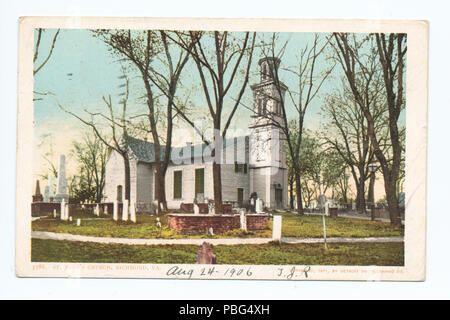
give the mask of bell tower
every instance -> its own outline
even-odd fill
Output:
[[[272,209],[278,209],[286,207],[287,201],[287,178],[285,140],[279,126],[284,126],[283,107],[283,102],[287,88],[288,87],[278,80],[278,69],[281,62],[279,58],[273,57],[266,57],[259,60],[260,72],[260,82],[251,86],[254,98],[254,108],[251,125],[249,126],[250,132],[250,186],[251,192],[256,192],[263,201],[265,206]]]

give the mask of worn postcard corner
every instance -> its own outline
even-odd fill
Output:
[[[53,17],[19,17],[16,239],[16,276],[21,277],[66,277],[196,279],[404,281],[425,281],[428,30],[428,21],[251,19]]]

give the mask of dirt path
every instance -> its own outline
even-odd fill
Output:
[[[149,245],[200,245],[205,241],[206,241],[214,245],[229,245],[252,244],[262,244],[267,243],[273,240],[272,238],[233,238],[211,239],[207,238],[189,239],[142,239],[120,238],[97,237],[91,236],[78,235],[40,231],[32,231],[31,235],[34,239],[57,240],[92,242],[107,244]],[[403,242],[403,237],[376,237],[354,238],[327,238],[327,243],[343,243],[366,242],[374,243],[377,242]],[[324,238],[281,238],[281,242],[293,244],[310,243],[324,243]]]

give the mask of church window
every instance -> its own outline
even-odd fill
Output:
[[[204,194],[204,168],[198,168],[200,169],[195,169],[195,196],[197,197],[198,194]]]
[[[246,163],[241,163],[235,162],[235,173],[242,173],[247,174],[248,168]]]
[[[173,192],[174,196],[173,195],[174,199],[181,199],[182,197],[182,171],[174,171],[174,188]]]
[[[122,185],[118,185],[117,188],[117,200],[118,202],[122,202],[123,197],[122,190],[123,189]]]
[[[239,206],[242,206],[243,204],[243,199],[244,189],[242,188],[237,188],[237,199]]]
[[[266,98],[263,103],[263,113],[266,114],[267,112],[267,105],[268,101]]]

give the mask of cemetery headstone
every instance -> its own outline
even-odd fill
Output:
[[[317,200],[318,204],[318,208],[321,209],[323,209],[325,206],[325,204],[327,200],[326,196],[323,194],[321,194],[318,198]]]
[[[199,214],[199,207],[197,203],[195,201],[193,205],[194,214]]]
[[[33,202],[41,202],[43,201],[43,197],[40,191],[40,187],[39,180],[36,181],[36,186],[35,193],[32,198],[33,198]]]
[[[124,221],[128,221],[129,216],[128,212],[129,214],[129,200],[127,199],[126,198],[123,202],[123,206],[122,219]]]
[[[66,172],[65,159],[65,155],[60,155],[59,164],[58,176],[57,193],[55,197],[56,201],[60,201],[63,199],[68,202],[67,186],[66,181]]]
[[[281,239],[281,234],[282,220],[282,216],[280,215],[274,215],[273,218],[273,226],[272,239],[275,241],[280,241]]]
[[[60,204],[60,219],[63,220],[65,219],[65,201],[63,198]]]
[[[49,194],[50,190],[49,192],[49,186],[46,186],[45,188],[43,201],[45,202],[49,202],[50,201]]]
[[[240,229],[247,231],[246,218],[245,214],[245,210],[240,210]]]
[[[118,205],[118,201],[116,200],[114,200],[113,211],[113,220],[116,221],[118,220],[118,212],[119,208]]]
[[[50,174],[49,177],[48,188],[49,186],[49,201],[52,202],[53,202],[55,196],[54,189],[54,179],[53,174]]]
[[[135,201],[132,200],[131,202],[130,209],[130,220],[135,223],[136,223],[136,206]]]
[[[200,249],[198,250],[197,255],[197,264],[216,264],[216,257],[212,252],[212,245],[204,241]]]
[[[263,203],[262,199],[257,198],[259,199],[256,200],[256,204],[255,209],[256,213],[263,213]]]
[[[159,218],[157,216],[156,221],[156,226],[159,230],[162,226]]]

